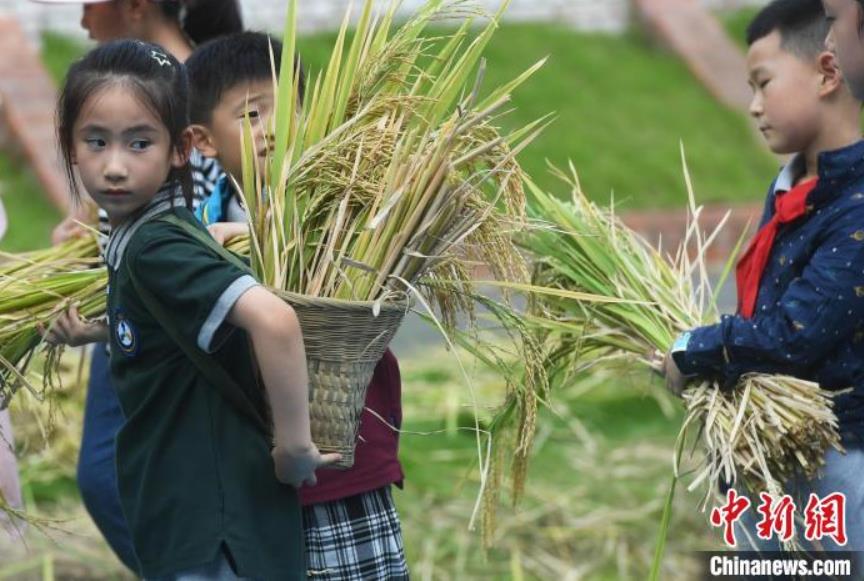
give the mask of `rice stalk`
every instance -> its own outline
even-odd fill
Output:
[[[56,317],[73,305],[77,306],[81,315],[86,318],[101,316],[105,311],[107,275],[99,257],[95,236],[86,236],[49,249],[17,255],[2,254],[3,262],[0,266],[0,409],[5,409],[16,392],[23,387],[41,401],[55,382],[56,374],[49,371],[56,368],[55,362],[62,352],[62,348],[49,346],[43,342],[39,328],[48,328]],[[41,387],[28,380],[28,371],[36,353],[41,347],[45,350],[48,363]]]
[[[302,107],[296,94],[295,43],[298,2],[289,3],[277,96],[274,154],[260,165],[247,141],[243,187],[252,228],[253,266],[264,283],[276,288],[313,296],[372,301],[427,280],[470,284],[470,264],[484,264],[505,280],[526,281],[529,272],[509,233],[524,224],[525,205],[521,170],[514,155],[534,139],[548,121],[544,119],[509,133],[501,133],[498,122],[510,95],[542,65],[541,61],[514,80],[481,96],[484,49],[497,28],[500,13],[487,22],[469,43],[468,31],[477,12],[467,3],[431,0],[401,27],[393,24],[399,1],[375,15],[372,1],[364,1],[351,44],[346,48],[348,14],[339,32],[326,69],[313,75]],[[470,302],[447,301],[445,285],[426,292],[449,326]],[[454,33],[429,38],[423,33],[438,19],[456,16],[464,21]]]

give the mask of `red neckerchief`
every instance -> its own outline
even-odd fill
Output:
[[[738,263],[736,272],[739,314],[746,319],[752,318],[756,306],[761,278],[771,252],[780,225],[792,222],[807,214],[807,197],[816,186],[819,179],[815,178],[799,184],[787,192],[775,196],[775,212],[771,220],[761,228]]]

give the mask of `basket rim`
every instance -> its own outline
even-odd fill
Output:
[[[330,297],[319,297],[298,293],[281,289],[277,289],[268,287],[269,290],[281,298],[311,306],[318,305],[325,307],[336,308],[347,310],[368,311],[379,301],[362,301],[332,298]],[[410,309],[411,305],[411,298],[403,294],[401,298],[394,298],[379,302],[381,311],[390,313],[401,312],[407,313]]]

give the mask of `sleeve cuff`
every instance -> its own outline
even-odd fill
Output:
[[[670,350],[671,356],[679,370],[685,375],[694,375],[693,371],[687,370],[686,352],[692,335],[691,331],[679,333]]]
[[[709,375],[720,373],[725,365],[722,324],[705,327],[700,327],[682,335],[676,342],[671,354],[680,372],[685,375]]]
[[[682,351],[686,351],[692,334],[690,331],[680,333],[674,342],[671,350],[673,353]]]
[[[681,374],[688,376],[698,375],[700,370],[698,366],[689,361],[686,355],[686,351],[677,351],[672,353],[672,357]]]
[[[226,289],[219,298],[202,326],[198,335],[197,343],[199,348],[208,353],[212,353],[215,349],[213,343],[217,332],[222,325],[231,309],[240,297],[247,291],[260,284],[252,276],[244,275],[237,279],[230,285]]]

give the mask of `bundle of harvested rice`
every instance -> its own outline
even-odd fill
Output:
[[[505,135],[497,127],[512,92],[542,64],[480,98],[483,73],[482,52],[499,23],[495,16],[472,41],[468,36],[473,19],[456,10],[466,3],[432,0],[404,25],[392,30],[397,1],[384,14],[372,17],[372,1],[366,0],[349,50],[344,49],[350,10],[339,34],[327,69],[314,76],[302,107],[291,79],[296,79],[295,60],[296,0],[290,3],[281,68],[272,157],[260,168],[251,146],[246,148],[243,187],[253,232],[253,264],[261,279],[274,288],[309,296],[362,301],[380,300],[394,293],[410,292],[421,277],[466,283],[473,258],[506,280],[526,279],[525,265],[509,234],[524,222],[523,174],[514,156],[541,131],[545,118]],[[422,34],[433,21],[447,17],[465,21],[458,31],[429,39]],[[438,304],[450,315],[452,311],[446,302]]]
[[[6,409],[17,389],[23,386],[40,399],[54,381],[56,366],[63,349],[46,347],[47,369],[42,386],[36,386],[27,379],[27,371],[38,348],[44,345],[38,327],[49,327],[54,319],[71,305],[76,305],[83,317],[99,317],[105,313],[107,274],[101,265],[95,236],[88,235],[53,248],[17,255],[3,253],[0,257],[4,261],[0,267],[0,409]]]
[[[705,238],[698,226],[699,211],[691,199],[692,219],[685,242],[674,257],[666,257],[621,222],[612,209],[601,208],[586,198],[571,167],[572,175],[559,174],[571,185],[572,197],[567,203],[529,184],[536,216],[545,223],[525,237],[525,245],[537,259],[533,289],[539,293],[538,305],[545,310],[533,320],[545,328],[553,373],[567,373],[624,356],[651,365],[656,352],[667,353],[678,333],[719,319],[704,260],[705,252],[720,229]],[[827,448],[841,449],[831,395],[817,384],[792,377],[749,374],[741,377],[735,389],[724,389],[714,381],[701,380],[690,385],[683,394],[686,416],[675,461],[676,475],[686,435],[695,434],[705,454],[689,488],[706,487],[705,501],[719,481],[742,484],[752,491],[780,492],[784,483],[795,474],[813,476],[823,463]]]

